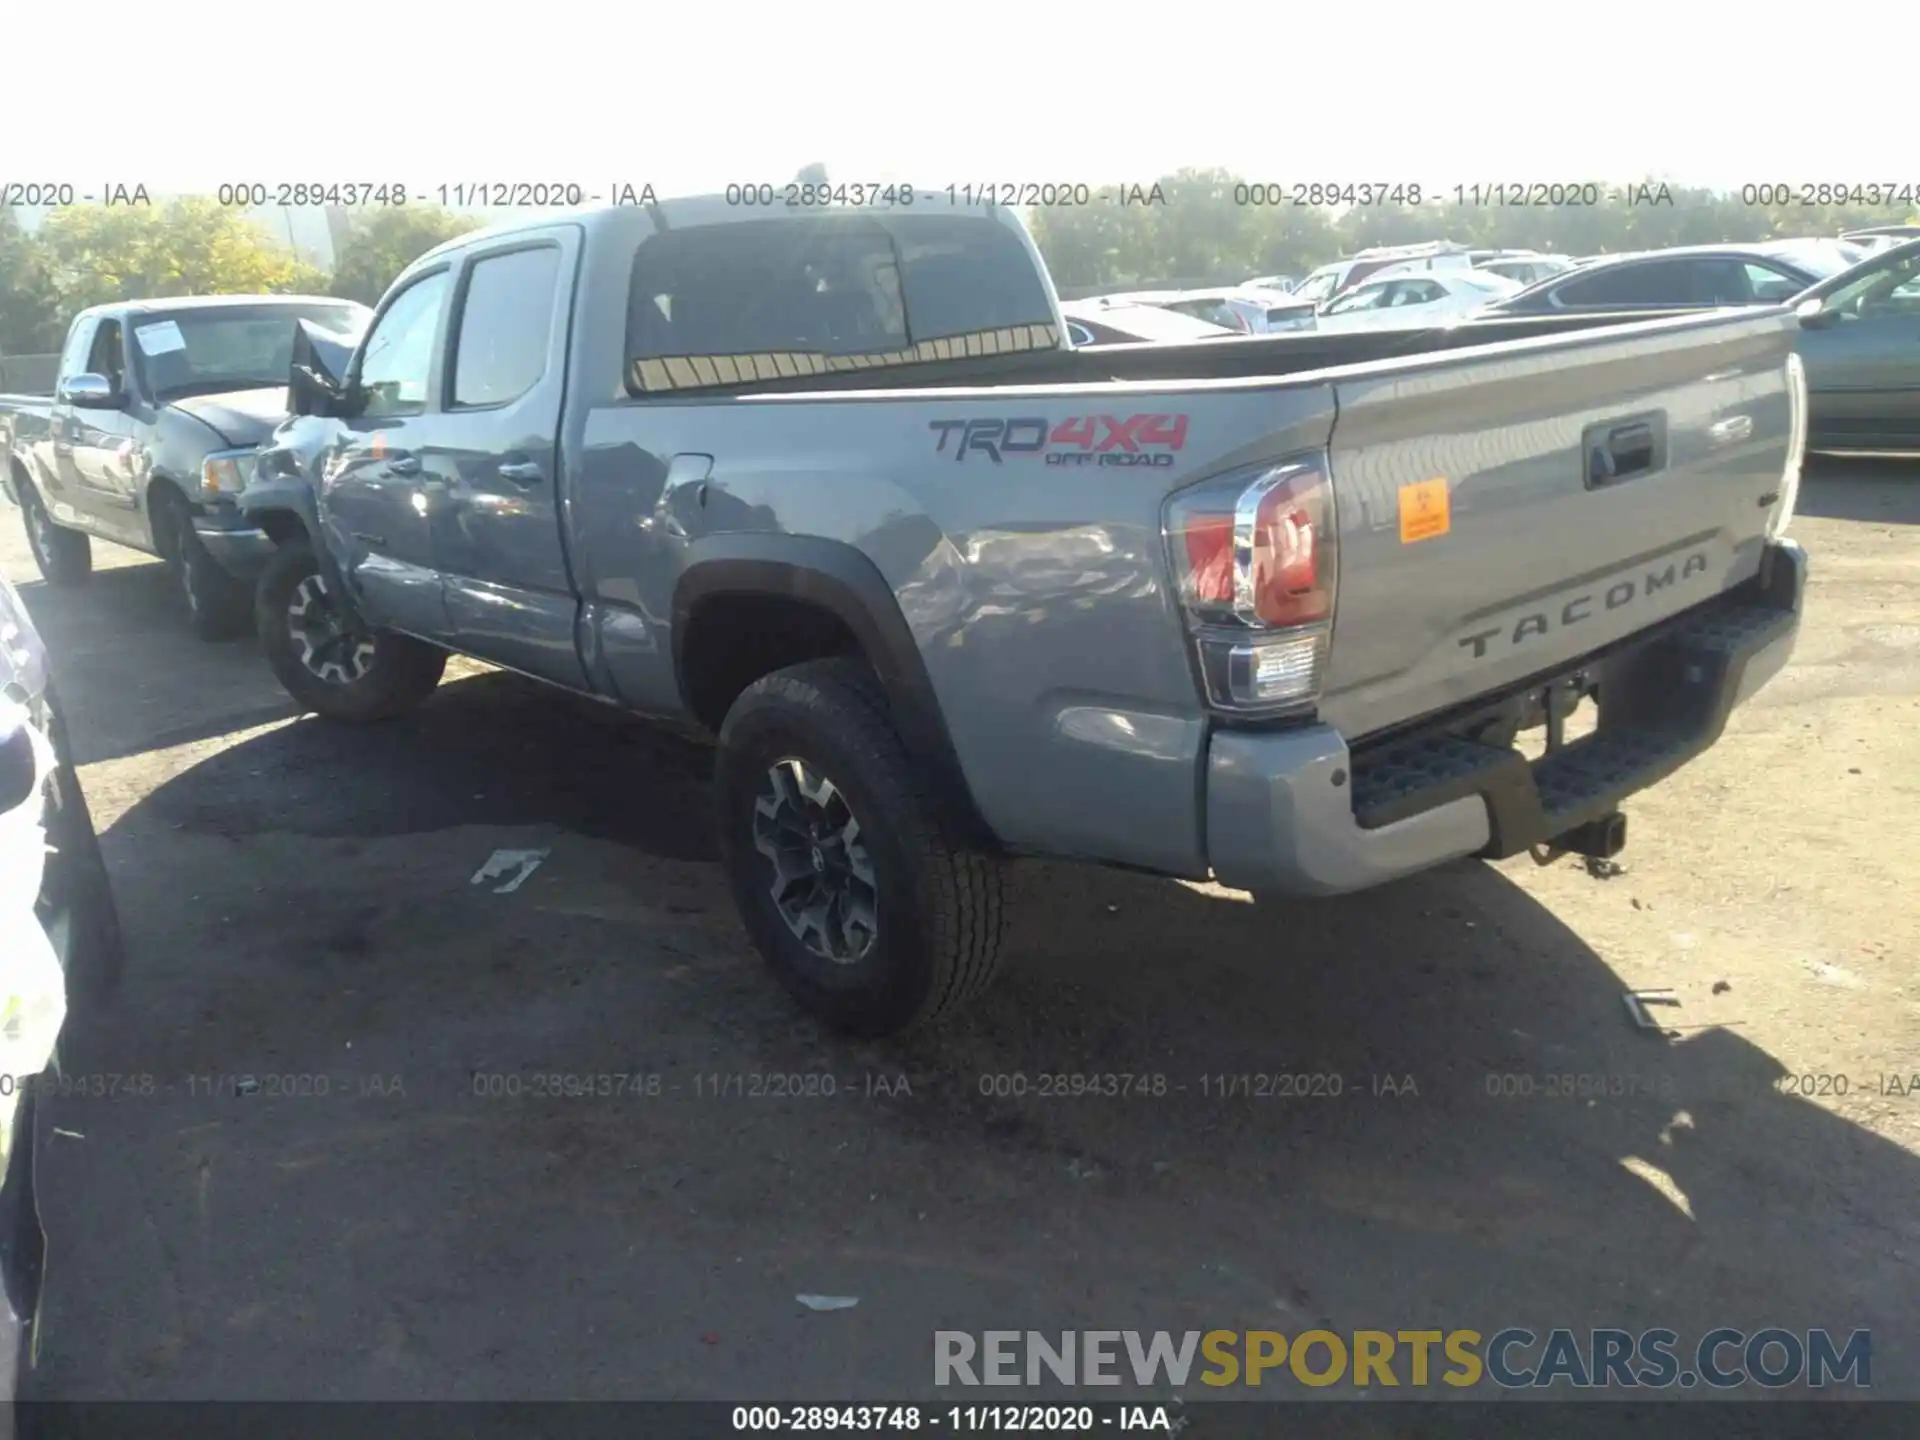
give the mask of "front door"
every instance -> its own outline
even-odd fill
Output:
[[[72,408],[71,453],[77,494],[97,530],[110,538],[143,547],[151,542],[138,506],[138,426],[129,408],[135,403],[128,382],[123,325],[118,318],[101,320],[90,344],[85,371],[105,377],[121,401],[117,408]]]
[[[421,453],[425,434],[440,418],[430,413],[452,281],[450,268],[422,275],[386,303],[365,338],[356,379],[364,404],[320,463],[319,507],[329,544],[368,619],[376,625],[443,641],[449,628],[439,574],[434,562],[430,513],[441,488]]]

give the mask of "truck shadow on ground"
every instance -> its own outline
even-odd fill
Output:
[[[261,1286],[324,1291],[340,1217],[368,1204],[367,1166],[408,1171],[379,1204],[432,1214],[433,1243],[404,1227],[356,1239],[353,1271],[406,1311],[421,1355],[405,1393],[440,1395],[495,1342],[516,1348],[498,1393],[608,1395],[923,1393],[932,1328],[1250,1328],[1668,1326],[1690,1341],[1714,1326],[1873,1327],[1879,1357],[1920,1340],[1913,1269],[1920,1163],[1898,1146],[1783,1088],[1784,1067],[1726,1026],[1667,1042],[1631,1028],[1608,961],[1503,872],[1468,863],[1351,900],[1284,905],[1118,872],[1035,862],[1014,867],[1006,976],[975,1009],[942,1031],[879,1045],[823,1037],[765,979],[730,914],[712,846],[702,752],[508,675],[451,682],[414,717],[359,731],[305,720],[241,741],[164,782],[118,820],[107,838],[131,940],[126,994],[75,1037],[76,1065],[171,1074],[264,1054],[295,1070],[351,1041],[356,1062],[418,1076],[386,1131],[358,1136],[350,1170],[303,1163],[298,1190],[277,1189],[247,1142],[282,1156],[338,1144],[341,1109],[283,1107],[268,1132],[139,1123],[152,1186],[183,1188],[162,1219],[191,1227],[189,1147],[219,1159],[229,1204],[254,1203],[315,1237],[283,1251],[272,1227],[241,1228],[200,1279],[231,1309]],[[277,1351],[270,1327],[187,1344],[133,1392],[200,1393],[228,1372],[246,1394],[313,1394],[292,1328]],[[522,894],[502,902],[466,886],[467,838],[438,897],[393,855],[433,855],[434,832],[470,827],[553,827],[554,857]],[[661,1074],[668,1088],[651,1108],[552,1100],[476,1109],[468,1078],[479,1071]],[[862,1301],[863,1325],[830,1342],[779,1328],[792,1294],[824,1271]],[[624,913],[568,902],[569,868],[602,851],[634,856]],[[678,1337],[637,1353],[614,1336],[658,1330],[663,1305],[694,1329],[762,1337],[731,1359]],[[421,1318],[442,1281],[434,1256],[492,1255],[454,1319]],[[831,1077],[837,1097],[771,1095],[699,1088],[702,1075]],[[392,1393],[393,1378],[346,1361],[328,1382],[339,1397]],[[248,866],[232,841],[278,846],[273,863]],[[514,1319],[510,1341],[471,1317],[496,1312]],[[324,1327],[324,1292],[294,1310]],[[451,1209],[427,1193],[486,1195]],[[1631,875],[1606,882],[1628,906]],[[588,1315],[604,1342],[578,1342]]]

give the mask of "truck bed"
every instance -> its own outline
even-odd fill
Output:
[[[1549,338],[1600,328],[1683,329],[1711,318],[1711,312],[1650,319],[1631,313],[1504,317],[1445,326],[1319,334],[1306,332],[1181,342],[1102,345],[1069,351],[1047,350],[928,363],[920,366],[757,381],[700,393],[770,394],[1015,385],[1054,386],[1124,381],[1147,382],[1273,378],[1402,357],[1517,340]]]

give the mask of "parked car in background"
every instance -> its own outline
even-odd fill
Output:
[[[1350,257],[1319,267],[1302,280],[1290,293],[1296,299],[1320,304],[1390,266],[1418,264],[1421,269],[1450,268],[1471,268],[1473,251],[1447,241],[1406,246],[1376,247],[1363,250]]]
[[[1064,302],[1061,307],[1069,339],[1076,346],[1119,343],[1163,343],[1230,337],[1244,332],[1156,306],[1134,303],[1105,303],[1097,301]]]
[[[1244,288],[1263,289],[1271,289],[1286,293],[1291,292],[1299,282],[1299,277],[1284,275],[1269,275],[1250,279],[1244,282]]]
[[[1429,274],[1385,276],[1369,280],[1323,304],[1317,312],[1315,326],[1317,331],[1408,327],[1440,324],[1478,312],[1519,289],[1515,282],[1474,269],[1437,271]]]
[[[1728,306],[1778,304],[1852,265],[1848,251],[1834,241],[1786,240],[1753,244],[1686,247],[1594,259],[1527,288],[1495,305],[1492,312],[1516,315],[1579,311],[1656,311]]]
[[[1475,268],[1486,273],[1498,275],[1523,287],[1549,278],[1572,268],[1576,263],[1573,257],[1562,255],[1534,254],[1502,254],[1476,263]]]
[[[286,415],[286,386],[297,321],[306,319],[338,332],[354,333],[372,313],[355,302],[311,296],[236,295],[163,299],[96,306],[81,312],[70,324],[51,396],[0,395],[0,453],[4,454],[6,492],[22,510],[32,553],[48,584],[78,586],[91,576],[91,536],[159,556],[176,572],[190,625],[202,639],[222,639],[244,632],[251,620],[251,590],[226,569],[225,559],[236,551],[272,549],[268,539],[240,520],[232,500],[243,486],[255,450]]]
[[[1920,459],[1920,238],[1886,250],[1841,275],[1817,285],[1800,298],[1802,332],[1798,347],[1807,378],[1810,412],[1808,449],[1835,455],[1896,455]]]
[[[1909,240],[1920,239],[1920,225],[1899,224],[1864,228],[1842,234],[1839,239],[1871,253],[1875,253],[1904,243]]]
[[[0,1216],[0,1331],[0,1405],[14,1400],[31,1353],[46,1251],[35,1187],[36,1160],[49,1138],[51,1120],[40,1098],[59,1072],[50,1068],[68,1014],[108,1000],[119,980],[123,962],[119,921],[94,825],[77,778],[52,688],[46,651],[18,592],[0,577],[0,1008],[6,1013],[0,1036]]]
[[[1245,334],[1262,334],[1312,328],[1314,305],[1292,297],[1278,297],[1258,291],[1224,288],[1177,291],[1150,291],[1125,293],[1103,298],[1113,301],[1152,305]]]

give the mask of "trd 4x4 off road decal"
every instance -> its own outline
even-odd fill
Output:
[[[932,421],[928,426],[938,437],[935,453],[950,454],[958,462],[978,453],[997,465],[1009,459],[1038,455],[1049,465],[1145,466],[1168,467],[1174,465],[1174,453],[1183,448],[1187,433],[1187,414],[1146,413],[1127,416],[1095,415],[1073,417],[1057,421],[1042,417]]]

